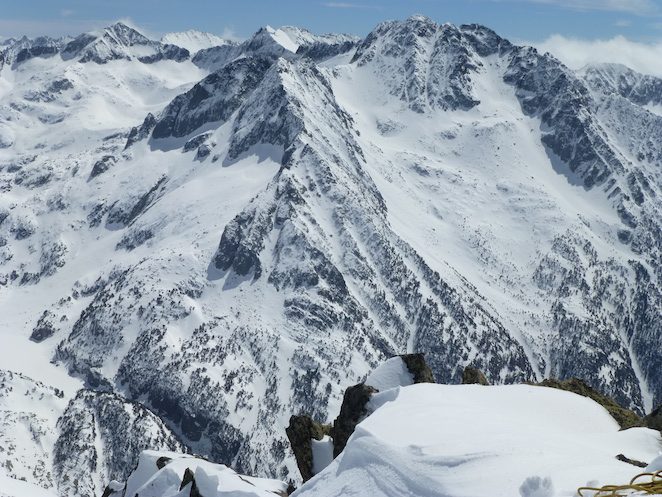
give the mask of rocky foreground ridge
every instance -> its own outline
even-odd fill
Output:
[[[422,354],[408,354],[389,359],[372,372],[365,381],[346,389],[339,415],[331,425],[323,425],[304,415],[292,415],[286,432],[294,453],[304,484],[298,491],[293,484],[238,475],[228,468],[188,455],[171,452],[145,452],[126,483],[113,481],[106,488],[102,497],[150,496],[213,497],[241,489],[243,495],[267,496],[272,495],[307,495],[320,485],[314,480],[309,484],[305,483],[325,470],[341,454],[356,431],[362,432],[361,424],[384,404],[375,401],[381,394],[390,397],[387,403],[397,399],[400,389],[421,383],[434,384],[432,373]],[[654,414],[642,419],[633,412],[621,407],[611,399],[593,390],[583,380],[571,379],[566,381],[548,380],[534,386],[544,389],[555,389],[570,393],[568,399],[578,396],[589,398],[594,407],[601,406],[607,417],[618,424],[621,430],[641,430],[661,443],[660,433],[653,435],[660,427],[660,414]],[[491,389],[482,371],[469,366],[464,372],[462,385],[475,385]],[[649,464],[619,453],[613,455],[613,462],[621,463],[620,470],[630,468],[633,473],[639,468],[646,468]],[[540,495],[542,484],[533,478],[520,488],[520,494],[525,497]],[[547,417],[528,420],[543,430],[553,421]],[[421,411],[416,414],[432,423],[441,413]],[[369,485],[364,488],[362,481],[351,490],[367,496]],[[504,413],[483,411],[484,423],[491,417],[499,418]],[[384,495],[400,495],[398,488],[384,489]],[[434,432],[434,426],[419,426],[423,432]],[[572,452],[574,447],[557,447],[552,450]],[[458,408],[451,401],[444,408],[450,410]],[[493,431],[492,436],[498,438],[509,435]],[[529,394],[528,402],[534,402],[536,397]],[[418,421],[411,419],[403,423],[414,424]],[[504,452],[509,451],[507,441],[503,448]],[[503,490],[492,488],[498,495]],[[392,420],[395,430],[398,420]],[[342,475],[336,475],[336,479],[343,479]]]

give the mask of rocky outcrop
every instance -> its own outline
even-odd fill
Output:
[[[464,370],[462,376],[462,384],[477,384],[486,386],[490,384],[483,372],[478,369],[473,367],[467,366]]]
[[[336,458],[345,447],[350,436],[352,435],[357,424],[368,414],[367,405],[371,397],[377,390],[370,386],[363,384],[358,384],[347,389],[344,395],[340,412],[333,424],[332,434],[333,440],[333,454]]]
[[[314,476],[313,469],[313,456],[311,440],[321,440],[327,435],[331,437],[333,444],[333,458],[341,453],[358,424],[369,415],[368,404],[372,395],[378,392],[376,388],[365,383],[361,383],[350,387],[345,391],[339,414],[331,426],[322,424],[305,415],[291,416],[286,432],[304,482]],[[377,368],[373,373],[384,372],[384,367],[393,368],[393,360],[401,359],[412,378],[414,383],[434,383],[433,374],[422,353],[400,355],[390,359]],[[412,384],[410,379],[405,385]],[[396,383],[391,387],[398,387]]]
[[[124,149],[125,151],[135,143],[142,140],[146,139],[152,132],[157,123],[156,119],[152,113],[148,113],[142,124],[139,126],[133,127],[129,133]]]
[[[422,353],[417,353],[413,354],[404,354],[399,356],[405,364],[408,371],[412,374],[414,383],[435,383],[433,372],[425,361],[425,355]]]
[[[662,406],[658,406],[644,418],[643,422],[646,427],[657,430],[662,432]]]
[[[239,107],[250,93],[257,87],[265,73],[271,65],[272,61],[262,57],[245,57],[230,63],[224,66],[204,79],[187,92],[175,98],[163,111],[154,126],[152,134],[153,138],[182,137],[189,135],[205,124],[213,122],[221,123],[226,121]]]
[[[481,102],[476,98],[472,80],[475,74],[480,71],[483,64],[479,57],[510,49],[511,44],[488,29],[478,25],[457,26],[446,24],[441,25],[424,16],[413,16],[404,21],[390,21],[380,24],[359,44],[351,62],[380,73],[391,94],[406,102],[411,109],[420,113],[440,109],[448,110],[471,109]]]
[[[105,172],[109,169],[117,162],[117,158],[112,155],[106,155],[97,161],[96,161],[91,170],[89,178],[90,180],[101,174]]]
[[[326,435],[330,435],[332,426],[324,425],[315,421],[309,417],[304,415],[291,416],[286,432],[289,441],[295,456],[297,464],[302,478],[304,482],[308,480],[314,476],[313,469],[313,456],[311,440],[321,440]]]

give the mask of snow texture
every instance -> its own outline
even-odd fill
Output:
[[[273,497],[286,491],[286,486],[283,482],[240,475],[225,466],[208,462],[204,460],[171,452],[144,451],[140,456],[137,468],[132,472],[121,495],[141,497],[171,497],[189,495],[191,488],[181,488],[184,475],[187,470],[191,472],[199,494],[208,497],[240,496],[245,497]],[[187,490],[181,494],[179,490]]]
[[[659,432],[643,428],[620,431],[618,425],[603,408],[589,399],[567,392],[536,386],[496,386],[417,384],[385,392],[376,394],[372,400],[378,408],[357,426],[344,451],[323,471],[314,477],[292,495],[299,497],[339,497],[357,492],[361,495],[397,497],[413,495],[421,497],[510,497],[518,495],[525,497],[573,497],[577,488],[592,480],[604,483],[627,481],[641,470],[616,459],[615,455],[622,453],[639,460],[652,460],[658,453],[661,441]]]
[[[403,360],[399,357],[393,357],[384,362],[369,374],[365,381],[366,385],[372,386],[379,391],[385,390],[399,386],[405,386],[412,385],[414,381],[413,375],[408,370]]]

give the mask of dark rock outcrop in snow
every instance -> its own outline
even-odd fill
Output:
[[[408,370],[413,376],[414,383],[434,383],[435,381],[433,373],[425,360],[425,355],[422,353],[416,353],[414,354],[403,354],[399,356],[401,358]]]
[[[305,415],[295,415],[290,418],[288,427],[286,429],[286,433],[296,460],[299,471],[304,482],[310,479],[314,475],[313,470],[313,453],[311,443],[312,440],[320,440],[326,435],[330,435],[332,427],[317,422]]]
[[[486,386],[490,384],[486,377],[479,369],[468,366],[464,370],[462,376],[462,384],[477,384]]]
[[[334,420],[332,432],[333,442],[333,454],[336,458],[345,447],[349,438],[353,433],[357,425],[368,413],[366,406],[371,397],[377,390],[370,386],[360,383],[347,389],[344,394],[340,412],[337,418]]]
[[[644,418],[644,424],[649,428],[657,430],[662,432],[662,406],[659,406],[652,411]]]

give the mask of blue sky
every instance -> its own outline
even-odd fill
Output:
[[[501,34],[514,40],[541,41],[555,34],[571,38],[594,39],[609,39],[620,35],[635,41],[648,42],[662,39],[662,0],[334,0],[246,0],[240,1],[218,0],[0,0],[0,35],[15,36],[24,33],[33,36],[39,33],[56,35],[74,34],[105,25],[117,19],[129,19],[153,34],[192,28],[244,38],[264,24],[275,26],[290,24],[307,27],[316,32],[341,31],[364,35],[380,20],[403,18],[415,13],[425,14],[440,22],[466,23],[477,22],[490,26]]]

